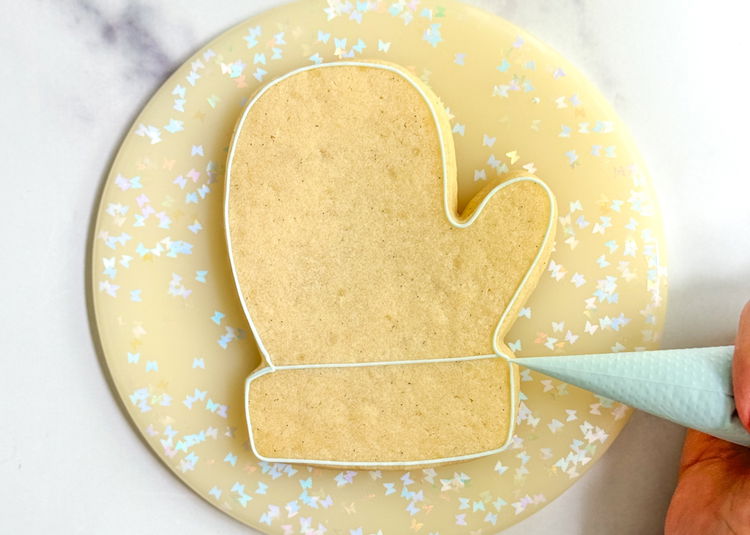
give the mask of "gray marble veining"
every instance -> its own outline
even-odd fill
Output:
[[[181,55],[173,52],[166,41],[174,31],[174,17],[170,17],[170,11],[164,12],[160,3],[139,1],[69,0],[62,2],[48,2],[41,0],[47,5],[47,9],[56,9],[67,24],[92,49],[104,50],[114,60],[119,61],[124,77],[144,80],[161,81],[177,67],[183,59]],[[178,33],[193,34],[189,25],[176,28]]]

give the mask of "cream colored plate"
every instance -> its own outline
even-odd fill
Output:
[[[594,88],[562,56],[503,20],[455,2],[325,2],[308,0],[266,12],[226,32],[187,61],[151,99],[122,143],[102,197],[92,255],[95,311],[105,357],[119,394],[138,428],[170,469],[208,501],[239,520],[268,533],[305,534],[494,533],[535,512],[577,480],[605,451],[627,420],[628,408],[534,373],[524,372],[516,438],[509,449],[495,456],[435,469],[387,472],[345,471],[260,463],[249,452],[242,402],[244,380],[259,360],[233,286],[222,229],[223,171],[232,127],[247,98],[259,86],[292,69],[315,62],[347,58],[386,59],[414,68],[450,108],[459,167],[460,201],[465,202],[493,175],[525,169],[545,179],[557,196],[560,213],[557,244],[548,270],[507,339],[519,356],[614,351],[656,347],[663,320],[666,284],[661,223],[648,177],[626,129]]]

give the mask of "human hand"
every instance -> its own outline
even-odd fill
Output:
[[[665,535],[691,535],[750,534],[750,448],[743,447],[694,430],[688,430],[682,452],[678,484],[670,504],[666,519]],[[750,302],[744,308],[740,317],[733,361],[733,389],[738,415],[744,426],[750,431]]]

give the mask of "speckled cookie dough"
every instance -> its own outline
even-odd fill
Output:
[[[437,96],[407,70],[395,64],[347,61],[313,66],[285,75],[255,95],[241,117],[230,150],[226,184],[228,237],[236,277],[253,333],[265,359],[261,371],[248,381],[248,423],[254,452],[266,460],[390,468],[445,463],[497,452],[510,442],[517,399],[517,370],[502,362],[452,360],[500,352],[512,356],[502,339],[545,268],[553,242],[556,219],[553,194],[534,176],[492,180],[460,214],[456,206],[456,165],[449,118]],[[410,363],[336,369],[331,366],[400,361]],[[281,366],[297,366],[278,373]]]

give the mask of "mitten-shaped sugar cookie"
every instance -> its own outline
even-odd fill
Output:
[[[555,215],[554,198],[545,184],[532,176],[521,176],[490,184],[459,214],[456,197],[456,162],[448,118],[436,96],[418,78],[399,66],[376,62],[342,62],[301,68],[274,81],[253,96],[236,126],[227,168],[227,231],[235,278],[252,331],[265,361],[246,382],[246,408],[251,444],[257,456],[267,460],[358,467],[395,467],[428,465],[477,457],[502,449],[511,439],[517,396],[517,374],[504,358],[512,356],[502,339],[543,270],[552,245]]]

